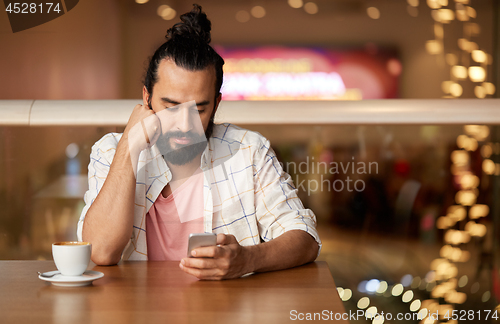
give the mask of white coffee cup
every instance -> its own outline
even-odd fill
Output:
[[[91,257],[91,244],[87,242],[60,242],[52,244],[52,251],[53,259],[57,268],[61,273],[62,275],[69,276],[80,276],[86,271]]]

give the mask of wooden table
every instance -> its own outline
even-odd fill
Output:
[[[316,262],[288,270],[257,274],[238,279],[221,281],[200,281],[179,269],[178,262],[124,262],[116,266],[106,267],[94,266],[92,270],[104,272],[105,276],[86,287],[57,287],[38,279],[37,273],[56,269],[52,261],[0,261],[0,323],[62,323],[66,324],[89,323],[253,323],[259,324],[288,322],[300,313],[313,313],[332,312],[332,314],[345,312],[326,262]]]

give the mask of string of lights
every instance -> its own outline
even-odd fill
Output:
[[[489,230],[482,222],[489,213],[489,205],[477,203],[480,184],[483,179],[474,173],[471,162],[473,154],[479,149],[482,157],[482,170],[485,175],[500,175],[500,164],[492,162],[491,155],[500,153],[500,143],[487,142],[490,131],[489,126],[479,125],[465,125],[463,134],[457,137],[456,143],[458,148],[451,153],[451,171],[454,180],[459,189],[455,196],[455,204],[448,207],[447,214],[438,218],[435,226],[444,232],[444,244],[440,250],[440,257],[431,262],[429,271],[424,278],[405,275],[398,284],[390,285],[385,281],[374,279],[359,283],[358,291],[386,297],[400,297],[403,303],[407,303],[410,311],[419,314],[422,323],[427,324],[439,322],[428,315],[437,311],[442,314],[455,309],[456,305],[465,303],[468,295],[461,291],[469,284],[471,293],[479,291],[479,282],[469,282],[469,278],[465,275],[460,276],[456,263],[468,262],[472,254],[465,248],[471,240],[484,238]],[[425,42],[425,49],[431,55],[435,55],[438,63],[446,63],[450,75],[449,80],[442,81],[443,98],[459,98],[464,96],[464,88],[472,83],[474,96],[481,99],[493,96],[496,91],[495,85],[488,81],[488,70],[493,63],[493,57],[478,45],[473,39],[481,34],[476,11],[469,0],[407,0],[407,13],[412,17],[417,17],[425,1],[433,19],[433,30],[434,38]],[[248,9],[237,10],[234,17],[239,23],[245,23],[251,20],[264,18],[267,13],[263,5],[256,5]],[[294,9],[300,9],[311,15],[317,14],[319,10],[318,6],[314,1],[287,0],[287,4]],[[368,296],[363,296],[354,303],[368,314],[380,313],[376,306],[370,305],[371,301]],[[164,4],[158,7],[156,15],[166,20],[173,20],[177,14],[176,9]],[[458,23],[462,31],[461,37],[452,41],[456,44],[449,47],[450,39],[447,32],[453,22]],[[337,287],[341,301],[348,302],[353,296],[353,291],[348,288]],[[381,12],[376,6],[366,6],[366,15],[372,19],[381,19]],[[432,298],[423,300],[416,298],[418,290],[426,290]],[[384,317],[370,318],[373,324],[384,324]],[[480,298],[486,303],[491,297],[490,291],[485,291]],[[145,4],[149,0],[134,0],[139,4]]]

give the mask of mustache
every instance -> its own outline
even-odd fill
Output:
[[[160,135],[163,139],[178,138],[182,138],[183,137],[188,138],[195,141],[202,141],[200,140],[206,141],[205,134],[199,134],[192,132],[191,132],[172,131],[164,134]]]

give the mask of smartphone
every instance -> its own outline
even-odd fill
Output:
[[[188,257],[192,257],[191,252],[194,249],[199,247],[208,246],[215,246],[217,241],[217,235],[214,233],[191,233],[189,236],[188,247],[188,251],[187,253]]]

